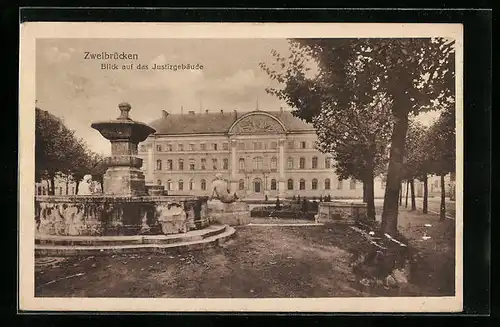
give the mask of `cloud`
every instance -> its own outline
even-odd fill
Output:
[[[44,57],[45,61],[49,64],[54,64],[63,62],[68,60],[72,57],[71,56],[69,52],[65,52],[60,50],[59,47],[54,46],[47,48],[44,52]]]

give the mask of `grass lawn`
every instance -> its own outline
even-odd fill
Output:
[[[401,214],[402,230],[419,253],[415,265],[418,269],[410,284],[402,288],[386,288],[376,285],[367,287],[361,284],[351,270],[349,264],[352,251],[358,242],[363,242],[360,235],[343,225],[308,226],[247,226],[237,227],[236,237],[220,247],[173,256],[151,254],[58,258],[37,258],[35,272],[36,297],[156,297],[209,298],[222,297],[235,298],[292,297],[343,297],[452,295],[454,291],[454,251],[450,220],[440,223],[431,215],[424,216],[417,213],[402,210]],[[423,224],[430,222],[434,225],[428,232],[432,239],[422,242]]]

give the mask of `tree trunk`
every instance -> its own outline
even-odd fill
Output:
[[[428,213],[428,178],[427,174],[425,174],[423,180],[424,185],[423,200],[423,213],[426,214]]]
[[[375,221],[375,214],[374,193],[374,180],[373,173],[371,173],[371,178],[369,178],[364,182],[365,188],[366,199],[367,207],[367,215],[368,219]]]
[[[406,181],[406,191],[405,198],[406,196],[405,201],[405,208],[409,207],[408,206],[409,189],[409,181]]]
[[[363,182],[363,202],[366,203],[367,203],[368,196],[367,193],[367,183],[365,182]]]
[[[51,183],[50,190],[50,195],[55,195],[55,180],[54,176],[51,176],[50,179],[50,185]]]
[[[440,221],[444,221],[445,219],[446,212],[445,203],[446,194],[445,193],[445,178],[444,180],[445,175],[444,174],[440,176],[441,184],[441,194],[440,213]]]
[[[397,231],[398,205],[398,197],[401,180],[401,174],[403,170],[403,157],[405,146],[405,142],[408,126],[408,112],[409,104],[406,103],[398,98],[396,98],[394,103],[395,109],[395,121],[391,138],[391,145],[386,187],[385,191],[381,227],[383,232],[393,236]]]
[[[403,192],[403,188],[401,184],[400,183],[399,198],[399,205],[402,206]]]
[[[416,210],[416,206],[415,191],[414,179],[413,178],[410,180],[411,194],[411,211],[415,211]]]

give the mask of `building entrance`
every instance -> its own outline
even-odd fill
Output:
[[[262,183],[260,179],[256,178],[258,179],[254,179],[254,183],[253,181],[254,187],[254,192],[257,193],[261,193],[261,183]]]

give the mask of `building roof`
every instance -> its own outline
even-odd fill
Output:
[[[228,133],[230,128],[236,120],[248,115],[262,113],[271,115],[278,119],[285,127],[288,132],[309,131],[313,129],[312,125],[305,122],[300,119],[293,116],[291,112],[287,111],[261,111],[241,112],[195,113],[191,112],[187,114],[169,114],[148,124],[155,129],[157,134],[200,134],[223,133]]]

